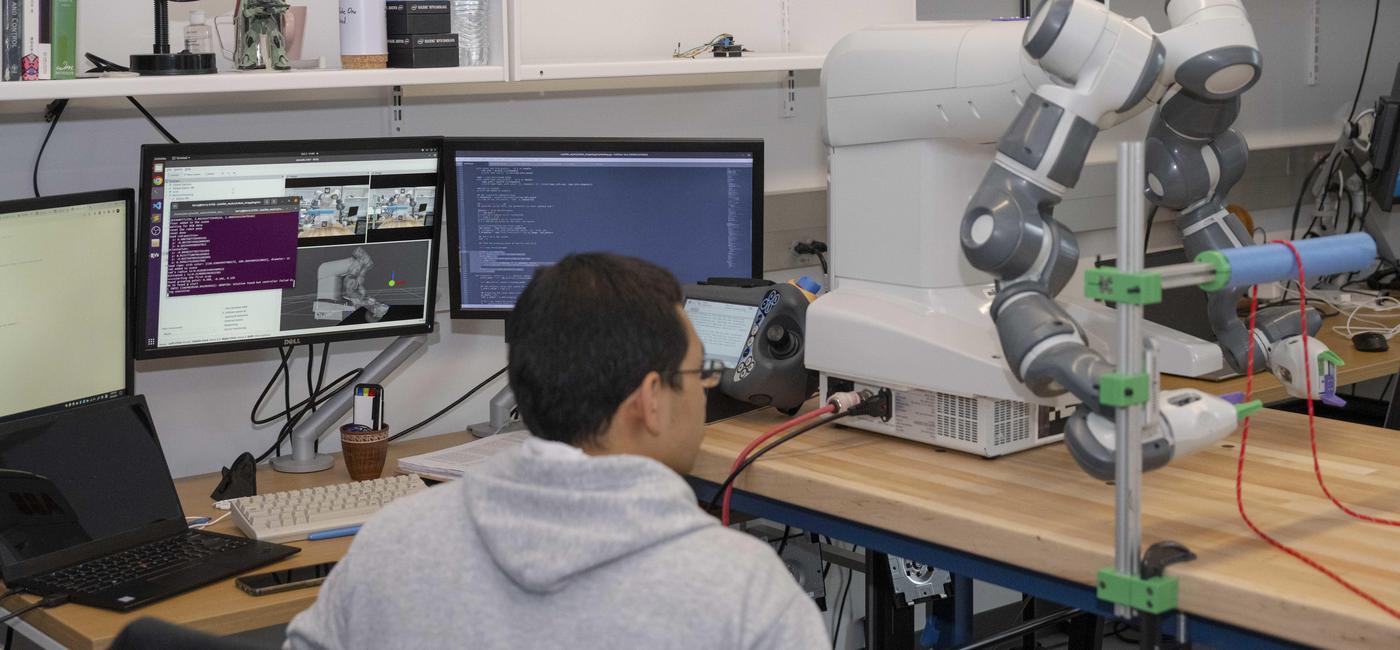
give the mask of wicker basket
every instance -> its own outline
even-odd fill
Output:
[[[387,454],[389,426],[373,431],[347,431],[352,425],[343,425],[341,429],[341,444],[346,467],[352,480],[359,481],[375,479],[381,477]]]

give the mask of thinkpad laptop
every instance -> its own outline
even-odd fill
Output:
[[[8,588],[20,588],[43,597],[66,594],[71,602],[123,612],[293,555],[298,548],[189,529],[143,396],[133,396],[52,414],[0,424],[0,574]]]

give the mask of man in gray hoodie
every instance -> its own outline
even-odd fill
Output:
[[[361,529],[349,552],[328,578],[316,603],[289,624],[286,647],[294,650],[322,648],[680,649],[819,648],[830,645],[818,611],[767,544],[722,526],[702,510],[681,475],[691,470],[703,436],[704,388],[718,384],[719,368],[702,360],[703,346],[682,310],[680,288],[671,273],[645,261],[605,254],[581,254],[539,271],[520,297],[506,327],[510,379],[523,420],[535,437],[456,481],[388,505]]]

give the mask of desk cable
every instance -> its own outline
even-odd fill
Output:
[[[507,372],[508,367],[503,367],[479,383],[464,394],[442,409],[419,422],[388,438],[389,443],[410,434],[434,421],[472,396],[496,379]]]
[[[1396,619],[1400,619],[1400,611],[1384,603],[1309,556],[1267,534],[1254,523],[1246,512],[1243,496],[1243,476],[1251,418],[1246,418],[1243,427],[1237,465],[1235,486],[1237,509],[1248,528],[1269,544],[1320,572],[1350,591],[1366,600]],[[1327,487],[1321,471],[1317,442],[1310,360],[1306,335],[1303,340],[1304,350],[1304,370],[1309,433],[1315,475],[1323,492],[1336,507],[1349,516],[1372,523],[1400,527],[1400,521],[1358,513],[1338,500]],[[1299,275],[1300,307],[1303,333],[1307,332],[1307,305],[1303,263],[1299,254],[1289,241],[1280,241],[1292,250]],[[1247,356],[1246,400],[1251,399],[1253,388],[1254,364],[1254,346],[1250,346]],[[1258,289],[1256,285],[1251,291],[1251,305],[1249,319],[1250,335],[1254,336],[1258,307]]]
[[[55,607],[69,602],[68,594],[60,593],[45,598],[0,617],[0,625],[38,609]],[[9,590],[0,596],[0,602],[12,596],[24,592],[23,588]],[[7,633],[6,645],[8,648],[10,637]]]
[[[886,389],[877,394],[869,391],[835,393],[828,400],[826,405],[816,410],[789,420],[772,428],[749,443],[736,458],[729,474],[707,506],[707,511],[713,511],[717,504],[721,506],[721,523],[728,527],[730,518],[730,502],[734,482],[745,469],[771,450],[803,434],[843,418],[858,415],[870,415],[888,419],[891,408],[892,397]],[[784,435],[755,453],[754,449],[768,440],[800,424],[804,425]]]

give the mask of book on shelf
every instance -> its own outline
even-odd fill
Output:
[[[0,0],[0,81],[19,81],[22,75],[23,39],[23,0]]]
[[[76,36],[77,20],[77,0],[47,0],[52,3],[50,32],[51,36],[51,75],[53,79],[75,79],[77,70]]]
[[[52,80],[52,46],[51,42],[52,36],[51,30],[52,24],[52,0],[26,0],[32,2],[37,6],[38,18],[37,43],[38,67],[38,80]]]
[[[40,29],[40,0],[23,0],[22,48],[21,69],[21,80],[26,81],[38,80],[42,77],[40,73],[41,63],[39,37]]]

